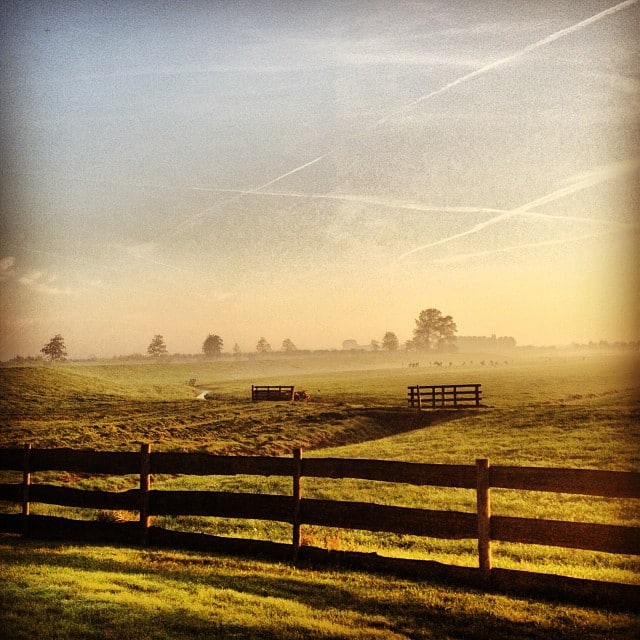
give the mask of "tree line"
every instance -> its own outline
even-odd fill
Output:
[[[414,338],[405,343],[405,350],[428,351],[445,351],[451,348],[456,338],[457,327],[451,315],[443,315],[440,310],[433,308],[422,310],[415,321]],[[206,357],[219,357],[223,351],[223,340],[218,334],[209,334],[202,345],[202,350]],[[396,334],[391,331],[386,331],[380,343],[373,339],[371,346],[373,350],[384,350],[390,352],[396,351],[401,347]],[[167,354],[166,346],[161,335],[156,335],[149,346],[148,353],[152,358]],[[265,337],[261,337],[256,344],[255,353],[264,354],[272,352],[272,347]],[[289,337],[282,341],[281,350],[288,353],[297,351],[297,347]],[[239,355],[242,351],[236,342],[232,351],[234,355]]]
[[[451,315],[443,315],[441,311],[435,308],[422,310],[415,322],[415,326],[413,330],[413,339],[406,342],[404,346],[405,350],[426,351],[446,351],[451,349],[456,339],[457,327]],[[51,361],[64,361],[68,355],[64,339],[61,334],[56,334],[40,349],[43,356]],[[209,358],[215,358],[222,355],[224,346],[223,338],[219,334],[209,333],[202,344],[202,353]],[[380,342],[373,340],[370,347],[374,350],[384,350],[390,352],[396,351],[401,347],[396,334],[391,331],[387,331]],[[147,348],[147,355],[153,358],[159,358],[168,355],[167,345],[162,334],[154,334]],[[259,354],[266,354],[272,352],[272,347],[265,337],[260,337],[254,351]],[[297,347],[290,338],[285,338],[281,345],[281,351],[288,353],[297,351]],[[240,355],[242,351],[239,345],[235,343],[232,349],[232,355]]]

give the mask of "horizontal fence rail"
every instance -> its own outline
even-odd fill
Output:
[[[289,400],[293,401],[295,396],[295,387],[290,385],[252,385],[252,402],[268,400]]]
[[[22,473],[22,483],[0,483],[0,501],[22,505],[21,513],[0,514],[0,530],[28,535],[57,531],[59,535],[85,535],[116,540],[133,536],[140,544],[149,544],[151,529],[155,540],[177,540],[197,535],[151,527],[152,516],[202,516],[279,521],[293,526],[290,555],[295,561],[304,549],[301,543],[301,526],[311,525],[451,539],[477,539],[479,576],[485,583],[505,573],[492,567],[491,542],[498,541],[552,546],[640,556],[640,527],[490,515],[491,488],[553,492],[613,498],[640,498],[640,473],[588,470],[503,466],[490,466],[487,459],[477,460],[475,465],[434,464],[339,458],[303,458],[298,448],[292,457],[222,456],[203,453],[151,452],[150,445],[142,445],[140,452],[100,452],[91,450],[16,448],[0,449],[0,470]],[[443,511],[359,502],[302,498],[302,478],[343,478],[467,489],[476,492],[476,512]],[[292,495],[279,495],[209,491],[152,490],[152,474],[284,476],[292,479]],[[76,473],[139,476],[139,488],[122,491],[87,490],[32,481],[32,472],[63,471]],[[119,529],[109,522],[94,522],[30,515],[30,506],[36,502],[74,508],[138,512],[140,521],[122,523]]]
[[[430,385],[420,385],[408,386],[408,398],[409,406],[421,409],[425,407],[435,408],[452,407],[468,407],[470,406],[479,407],[481,400],[481,384],[472,384]]]

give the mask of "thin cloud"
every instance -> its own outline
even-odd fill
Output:
[[[7,257],[0,259],[0,281],[7,280],[11,278],[15,275],[13,269],[15,262],[15,257],[11,256],[7,256]]]
[[[42,284],[38,283],[32,287],[34,291],[47,295],[56,296],[64,295],[67,296],[71,295],[75,292],[70,287],[62,288],[57,287],[46,284]]]
[[[15,281],[31,292],[52,296],[69,295],[73,295],[81,290],[70,287],[62,287],[57,285],[58,277],[56,274],[49,273],[37,270],[28,271],[20,275],[12,269],[17,262],[13,256],[9,256],[0,260],[0,280],[6,280],[15,278]],[[33,253],[38,253],[58,258],[67,258],[58,254],[32,250]]]
[[[61,288],[53,284],[58,278],[54,275],[46,277],[42,272],[37,271],[33,271],[18,278],[18,282],[32,291],[43,294],[53,296],[66,295],[70,295],[75,291],[69,287]]]

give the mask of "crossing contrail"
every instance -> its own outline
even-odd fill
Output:
[[[422,96],[398,110],[392,112],[367,128],[374,129],[385,123],[398,114],[435,96],[444,93],[457,86],[516,60],[524,56],[528,53],[582,29],[612,14],[616,13],[636,4],[638,0],[626,0],[570,26],[555,32],[538,41],[528,45],[513,53],[454,80],[431,92]],[[261,191],[319,162],[343,148],[345,145],[339,145],[326,152],[256,187],[250,191]],[[226,206],[241,199],[245,194],[239,192],[236,196],[227,201],[206,209],[182,222],[160,237],[165,237],[173,234],[186,226],[203,217],[213,210],[220,206]],[[504,213],[504,217],[511,215]]]
[[[505,210],[487,207],[462,206],[452,207],[428,205],[415,202],[374,198],[364,196],[347,194],[322,194],[291,192],[248,190],[226,189],[192,187],[196,190],[209,191],[247,195],[267,196],[296,199],[324,200],[362,204],[367,204],[386,208],[425,212],[464,213],[499,213]]]
[[[369,128],[373,129],[385,123],[395,116],[433,97],[446,92],[462,84],[512,62],[535,50],[580,30],[608,16],[624,10],[633,5],[637,4],[638,0],[625,0],[575,24],[557,31],[505,57],[485,65],[450,82],[437,89],[422,96],[385,116]],[[197,214],[191,216],[163,234],[158,237],[169,236],[207,215],[216,208],[234,203],[249,194],[260,192],[288,177],[316,164],[341,149],[344,145],[340,145],[250,190],[236,190],[235,196],[226,201],[205,209]],[[523,212],[535,206],[532,202],[515,210],[504,212],[497,216],[477,225],[469,231],[442,240],[432,244],[417,248],[400,256],[402,258],[413,253],[478,231],[485,227]],[[534,202],[538,205],[546,203],[544,199],[550,197],[554,200],[562,196],[555,192]],[[570,193],[572,187],[568,187]]]
[[[576,181],[570,184],[522,205],[514,209],[506,211],[476,225],[470,229],[415,248],[402,254],[397,258],[400,260],[414,253],[436,246],[441,245],[466,236],[472,235],[488,227],[518,215],[527,214],[530,210],[557,200],[600,183],[616,175],[636,170],[640,164],[640,160],[622,162],[603,168],[599,171],[590,172]]]
[[[325,200],[370,205],[392,209],[430,213],[477,214],[489,213],[502,214],[513,214],[513,210],[509,210],[477,206],[457,206],[453,207],[430,205],[414,202],[408,202],[397,200],[389,200],[346,194],[322,194],[270,191],[223,189],[200,187],[188,187],[195,190],[273,197],[297,199]],[[583,216],[566,215],[529,211],[520,211],[519,215],[553,220],[598,223],[622,228],[633,229],[635,225],[608,219]],[[583,179],[580,184],[585,184],[586,189],[586,183]],[[555,195],[554,200],[561,196]],[[539,198],[538,204],[543,204]]]

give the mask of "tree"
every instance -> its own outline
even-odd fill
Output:
[[[292,352],[297,350],[297,348],[290,338],[288,338],[283,341],[282,346],[282,350],[286,352]]]
[[[266,353],[271,351],[271,346],[266,340],[264,337],[261,337],[258,342],[256,348],[257,352],[260,353]]]
[[[434,308],[430,308],[420,312],[419,317],[415,320],[416,326],[414,329],[414,344],[417,349],[428,350],[445,350],[447,346],[455,340],[455,335],[457,328],[451,315],[443,316],[440,310]]]
[[[67,353],[64,339],[60,334],[56,334],[48,343],[44,345],[40,351],[53,362],[56,361],[62,361],[66,359]]]
[[[379,351],[380,349],[380,344],[377,340],[373,339],[372,339],[370,343],[370,346],[371,350],[375,351]]]
[[[234,357],[239,357],[241,354],[241,348],[239,344],[237,343],[235,343],[232,350]]]
[[[148,354],[153,357],[158,357],[167,353],[167,349],[162,335],[156,334],[149,345],[147,351]]]
[[[222,353],[223,343],[223,339],[219,335],[215,334],[209,334],[205,340],[203,344],[202,349],[204,353],[207,357],[214,357],[218,356]]]
[[[389,331],[384,334],[382,342],[382,348],[385,350],[390,352],[398,350],[399,346],[399,342],[397,337],[395,333]]]

